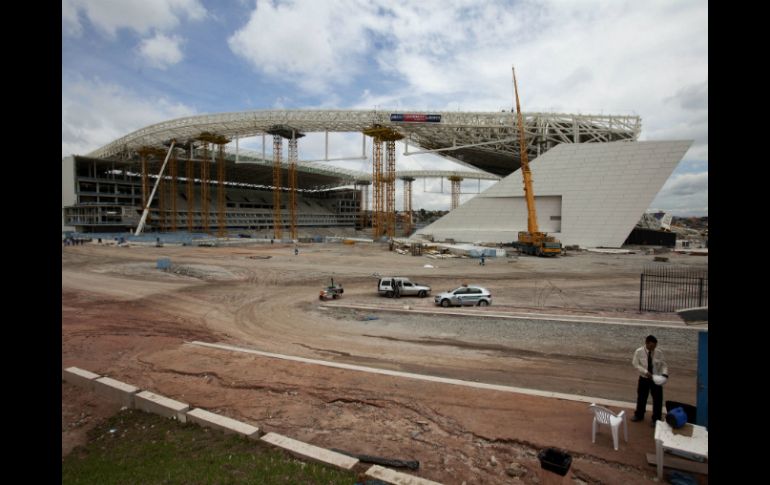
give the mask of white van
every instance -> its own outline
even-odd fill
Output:
[[[396,294],[393,285],[398,280],[401,284],[401,296],[409,296],[413,295],[422,298],[428,296],[431,290],[429,286],[412,282],[406,277],[381,277],[378,282],[378,295],[385,296],[391,298]]]

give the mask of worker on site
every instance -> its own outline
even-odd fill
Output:
[[[478,263],[482,266],[486,265],[485,264],[485,255],[482,253],[480,257],[480,262]]]
[[[662,418],[663,391],[662,386],[668,378],[668,368],[661,350],[656,350],[657,340],[652,334],[645,338],[645,345],[635,350],[632,363],[640,374],[637,389],[637,400],[635,412],[631,420],[636,422],[643,420],[646,409],[648,394],[652,394],[653,406],[651,426],[654,427],[656,422]]]
[[[295,256],[299,255],[298,254],[298,247],[295,246],[294,251]]]

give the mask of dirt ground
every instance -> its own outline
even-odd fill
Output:
[[[551,446],[567,450],[573,458],[569,483],[646,483],[655,477],[655,468],[646,464],[645,453],[654,453],[653,431],[648,422],[629,424],[629,441],[614,452],[609,430],[603,428],[591,444],[591,417],[585,403],[487,390],[326,367],[190,345],[192,341],[223,343],[268,352],[444,377],[626,401],[635,400],[636,375],[629,359],[648,333],[656,333],[672,374],[663,398],[694,403],[698,331],[684,325],[674,314],[638,313],[639,273],[654,257],[646,254],[617,255],[576,252],[562,258],[489,258],[482,268],[475,259],[433,259],[392,254],[385,245],[301,244],[295,257],[292,245],[245,245],[229,247],[119,247],[90,244],[62,247],[62,367],[77,366],[200,407],[321,446],[363,454],[420,461],[420,469],[409,473],[447,484],[543,482],[537,451]],[[444,309],[434,306],[432,298],[385,299],[376,295],[376,274],[408,276],[433,288],[432,295],[468,283],[489,287],[495,301],[487,308]],[[62,413],[62,456],[85,440],[85,432],[117,408],[63,382]],[[637,326],[588,323],[560,324],[536,318],[612,317],[624,322],[648,320]],[[318,301],[318,292],[332,277],[346,288],[341,299],[326,303]],[[672,263],[707,268],[708,257],[670,254]],[[523,315],[527,321],[483,318],[484,314]],[[159,258],[171,258],[172,272],[155,269]],[[407,306],[427,313],[382,311]]]

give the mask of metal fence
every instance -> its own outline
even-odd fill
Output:
[[[685,308],[708,306],[708,274],[706,270],[666,265],[651,265],[644,268],[641,275],[639,307],[639,311],[648,311],[671,312]]]

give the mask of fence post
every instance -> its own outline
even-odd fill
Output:
[[[702,306],[703,292],[703,282],[704,282],[703,278],[700,278],[699,281],[699,292],[698,305],[699,307]]]
[[[640,289],[639,312],[641,313],[642,312],[643,290],[644,292],[644,273],[641,274]]]

